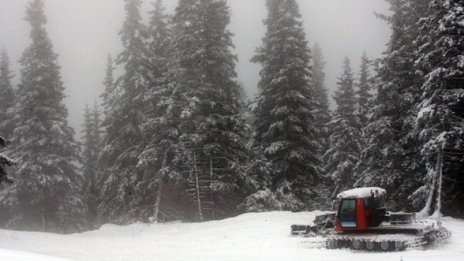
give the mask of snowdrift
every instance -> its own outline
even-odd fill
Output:
[[[384,253],[363,253],[344,250],[310,249],[307,238],[295,237],[290,236],[290,224],[310,223],[320,211],[313,212],[295,213],[286,212],[252,213],[220,221],[213,221],[201,223],[135,224],[128,226],[105,225],[98,230],[80,234],[64,235],[45,233],[0,230],[0,261],[34,261],[95,260],[99,261],[136,260],[266,260],[364,260],[387,261],[395,260],[399,261],[422,260],[461,260],[464,253],[464,221],[450,218],[442,219],[444,225],[453,232],[452,239],[445,244],[437,246],[433,250]]]
[[[29,253],[20,251],[16,251],[0,249],[0,260],[5,261],[66,261],[70,259],[57,258],[43,255]]]

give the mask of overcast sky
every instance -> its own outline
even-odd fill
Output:
[[[59,62],[62,68],[62,79],[65,85],[67,98],[66,103],[70,113],[69,122],[78,131],[82,122],[83,109],[86,103],[92,104],[102,91],[106,60],[108,54],[115,56],[119,53],[121,46],[118,34],[125,16],[123,0],[45,0],[45,11],[48,18],[47,29],[54,46],[54,51],[59,54]],[[360,57],[365,50],[371,58],[380,57],[389,38],[390,31],[385,22],[376,18],[374,12],[388,12],[388,6],[384,0],[298,0],[303,17],[310,47],[317,41],[321,45],[326,61],[326,86],[333,92],[344,56],[348,55],[352,59],[354,70],[358,70]],[[266,17],[265,0],[229,0],[232,12],[232,18],[230,29],[234,34],[235,53],[240,57],[237,67],[238,77],[250,96],[257,92],[259,66],[249,62],[264,35],[263,19]],[[10,57],[12,69],[15,73],[14,83],[19,82],[19,60],[23,51],[30,43],[29,34],[30,28],[24,20],[25,10],[28,0],[0,0],[0,45],[5,47]],[[178,0],[163,0],[168,12],[173,13]],[[144,0],[143,14],[152,9],[151,3],[156,0]]]

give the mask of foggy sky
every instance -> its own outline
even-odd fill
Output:
[[[103,90],[103,81],[105,74],[106,58],[110,53],[114,58],[121,50],[121,42],[118,34],[125,16],[123,0],[45,0],[45,11],[48,19],[47,30],[52,41],[54,50],[59,56],[59,63],[67,97],[66,102],[69,112],[69,124],[76,129],[77,138],[81,137],[80,133],[83,110],[86,103],[93,104]],[[380,57],[390,36],[390,31],[385,22],[376,18],[374,12],[388,12],[388,5],[382,0],[298,0],[310,48],[316,41],[321,45],[326,62],[326,86],[333,92],[336,88],[337,77],[340,73],[343,58],[347,55],[352,59],[354,71],[358,71],[360,57],[365,49],[370,58]],[[232,12],[230,29],[234,34],[235,52],[239,59],[237,66],[238,78],[251,96],[257,93],[257,84],[259,80],[259,66],[249,62],[265,33],[262,21],[266,18],[265,0],[229,0]],[[29,37],[30,27],[24,19],[27,0],[0,0],[0,46],[6,47],[11,63],[11,69],[15,72],[14,84],[19,82],[19,60],[23,51],[31,42]],[[156,0],[144,0],[142,12],[147,22],[147,12],[152,9],[152,3]],[[178,0],[163,0],[169,14],[174,11]]]

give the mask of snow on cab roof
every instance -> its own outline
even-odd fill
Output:
[[[337,195],[337,198],[363,198],[370,197],[372,192],[375,194],[376,191],[378,191],[378,195],[385,195],[387,191],[383,189],[378,187],[365,187],[363,188],[358,188],[349,190],[342,192]]]

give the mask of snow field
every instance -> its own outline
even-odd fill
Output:
[[[0,249],[0,260],[11,261],[63,261],[67,261],[67,259],[58,258],[42,255],[23,252],[19,251],[15,251]]]
[[[425,260],[461,260],[464,255],[464,221],[450,218],[443,218],[444,225],[454,233],[450,241],[431,250],[417,250],[404,252],[376,253],[354,252],[350,250],[329,250],[322,248],[309,248],[310,242],[320,240],[312,238],[292,237],[289,233],[291,224],[309,224],[320,211],[307,213],[274,212],[266,213],[251,213],[220,221],[213,221],[201,223],[137,224],[126,226],[105,225],[98,230],[79,234],[65,235],[31,232],[23,232],[0,230],[0,249],[12,249],[10,250],[0,250],[0,260],[5,261],[82,260],[110,261],[157,260],[192,260],[196,261],[237,260],[354,260],[396,261]],[[57,257],[57,259],[48,258],[47,256]],[[28,253],[38,253],[44,256]]]

